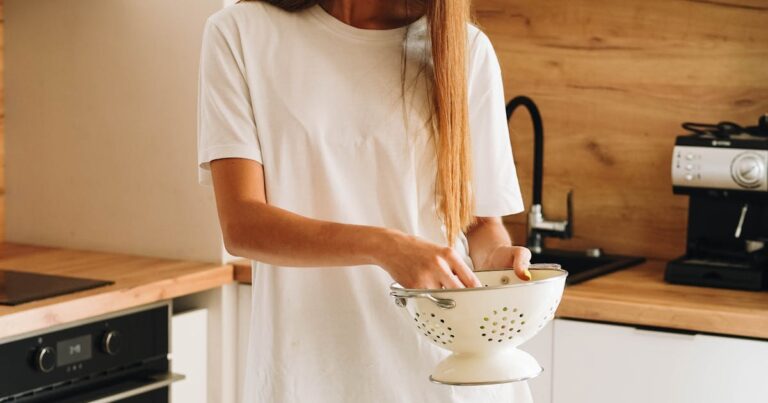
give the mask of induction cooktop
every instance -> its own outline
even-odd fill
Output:
[[[13,306],[28,302],[112,284],[113,282],[55,275],[35,273],[4,269],[0,269],[0,305],[8,305]]]

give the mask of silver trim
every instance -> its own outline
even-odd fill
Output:
[[[529,286],[542,283],[556,281],[568,276],[568,272],[561,268],[560,264],[548,263],[541,263],[539,264],[531,264],[528,270],[548,270],[562,272],[559,275],[539,280],[534,280],[522,283],[485,287],[466,288],[454,289],[408,289],[404,288],[395,282],[390,285],[390,291],[404,294],[435,294],[459,292],[474,292],[486,290],[493,290]],[[491,272],[514,271],[511,269],[500,269],[496,270],[484,270],[481,272]]]
[[[90,403],[109,403],[135,396],[154,390],[166,387],[177,381],[185,379],[184,375],[172,373],[168,373],[153,377],[155,381],[136,388],[121,392],[94,400],[87,401]]]
[[[537,377],[544,372],[541,366],[539,372],[534,375],[527,377],[497,381],[479,382],[448,382],[440,381],[435,379],[430,375],[429,379],[432,383],[444,385],[459,386],[483,386],[501,384],[517,382],[526,381]]]
[[[53,371],[56,367],[56,352],[54,348],[50,346],[45,346],[38,351],[36,355],[36,363],[37,369],[44,373],[49,373]],[[54,364],[49,368],[44,367],[43,362],[44,354],[49,353],[54,355]]]
[[[765,169],[768,165],[768,150],[762,150],[742,148],[719,148],[703,146],[688,146],[678,145],[674,147],[671,164],[671,178],[673,186],[689,188],[750,191],[764,192],[768,191],[768,176]],[[734,175],[735,163],[744,158],[749,158],[754,161],[755,167],[760,170],[760,177],[753,182],[741,184],[738,178]]]
[[[119,351],[113,351],[113,350],[110,346],[111,342],[114,337],[119,337],[120,333],[119,331],[115,330],[109,330],[103,340],[102,345],[102,349],[108,354],[113,356],[117,354]]]
[[[748,210],[748,204],[744,204],[742,207],[739,220],[737,226],[735,230],[734,237],[738,239],[739,238],[741,237],[742,229],[746,214],[747,214]]]
[[[397,306],[404,307],[407,305],[406,298],[423,298],[428,299],[440,308],[443,309],[452,309],[456,307],[456,303],[453,299],[443,298],[437,298],[427,293],[411,293],[400,291],[391,291],[389,296],[396,297],[395,302]]]

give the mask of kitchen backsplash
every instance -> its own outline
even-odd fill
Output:
[[[520,94],[530,95],[539,105],[543,116],[546,141],[544,207],[549,219],[565,218],[566,192],[574,188],[575,240],[548,240],[550,246],[569,248],[601,247],[610,252],[665,258],[677,257],[684,252],[687,199],[672,194],[670,172],[672,148],[683,121],[715,122],[725,120],[754,125],[759,115],[768,112],[768,31],[765,27],[766,2],[757,0],[731,0],[727,2],[573,0],[475,0],[479,24],[491,38],[502,65],[507,99]],[[512,126],[512,140],[523,191],[529,206],[532,171],[532,138],[529,119],[518,112]],[[524,214],[506,219],[519,241],[524,241]]]

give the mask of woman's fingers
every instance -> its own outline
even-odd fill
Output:
[[[518,277],[523,280],[528,281],[532,278],[530,271],[528,270],[530,265],[531,253],[529,249],[522,247],[512,247],[512,265],[515,272]]]
[[[444,272],[441,277],[441,283],[443,288],[449,289],[453,289],[466,288],[459,279],[459,278],[449,272]]]
[[[480,287],[482,284],[474,273],[452,248],[445,248],[443,257],[450,266],[450,272],[452,272],[465,287]]]

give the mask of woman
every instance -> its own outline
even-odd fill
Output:
[[[498,217],[523,211],[508,135],[499,65],[488,38],[468,22],[469,0],[394,1],[390,0],[271,0],[242,2],[212,15],[206,26],[202,50],[199,115],[199,157],[201,181],[213,183],[226,249],[233,254],[253,259],[253,308],[244,395],[246,402],[519,402],[529,400],[526,384],[465,388],[429,384],[428,374],[446,353],[428,344],[392,302],[387,289],[393,280],[411,288],[455,288],[480,286],[472,270],[513,266],[521,278],[528,278],[529,250],[513,246]]]

